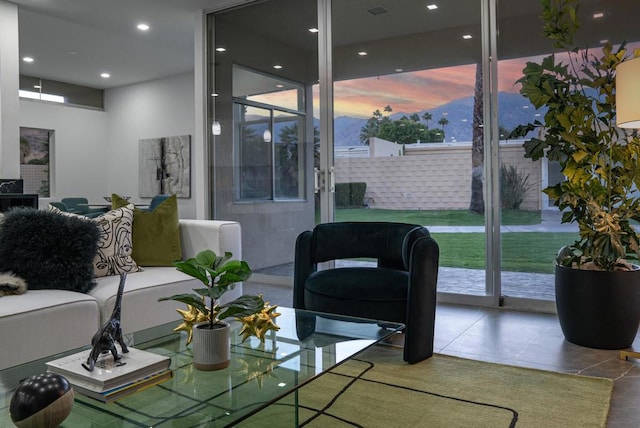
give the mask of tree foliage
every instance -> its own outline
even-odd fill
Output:
[[[558,62],[554,55],[547,56],[540,63],[528,62],[523,71],[521,92],[536,108],[547,107],[543,122],[538,121],[517,127],[511,136],[523,136],[536,129],[542,130],[539,135],[525,142],[525,156],[534,160],[544,157],[559,162],[566,180],[543,190],[563,212],[563,223],[576,222],[579,226],[580,240],[562,250],[558,262],[566,266],[590,264],[604,270],[613,270],[624,264],[623,259],[639,257],[639,237],[629,220],[640,221],[640,139],[637,134],[616,127],[615,82],[616,67],[627,58],[627,51],[624,43],[616,50],[607,42],[599,55],[593,55],[586,49],[581,50],[572,45],[579,24],[576,11],[579,5],[578,0],[543,0],[544,35],[554,41],[554,46],[565,50],[569,59],[567,63]]]
[[[433,116],[429,113],[425,113],[422,117],[427,124],[422,123],[420,115],[416,113],[405,115],[396,120],[392,119],[387,115],[383,115],[380,110],[376,110],[361,129],[360,134],[360,141],[364,144],[368,145],[369,138],[375,137],[401,144],[426,143],[443,141],[443,132],[436,129],[432,130],[428,128],[428,122]],[[391,106],[387,105],[382,111],[389,113],[393,111]]]

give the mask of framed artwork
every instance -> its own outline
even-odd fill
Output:
[[[190,198],[190,135],[179,136],[145,139],[139,140],[139,197],[152,197],[159,194],[176,194],[178,198]]]

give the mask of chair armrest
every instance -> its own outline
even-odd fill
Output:
[[[439,246],[433,238],[425,236],[417,239],[411,247],[409,261],[409,286],[407,304],[407,319],[405,333],[404,360],[410,363],[414,363],[430,357],[433,352],[436,304],[437,300],[437,284],[439,260]]]
[[[312,263],[311,250],[311,246],[313,233],[310,231],[305,231],[300,234],[296,240],[295,251],[294,276],[293,293],[293,307],[299,309],[305,309],[304,300],[304,285],[308,277],[317,270],[317,263]]]

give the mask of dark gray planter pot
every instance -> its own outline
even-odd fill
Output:
[[[630,347],[636,336],[640,320],[640,270],[630,271],[592,271],[556,266],[555,277],[556,307],[562,331],[567,341],[582,346],[601,349],[624,349]]]

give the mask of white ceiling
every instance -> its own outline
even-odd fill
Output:
[[[201,10],[209,10],[224,0],[10,0],[18,5],[19,22],[20,56],[32,56],[36,61],[28,64],[21,61],[19,73],[30,76],[55,80],[98,88],[110,88],[181,73],[193,70],[194,58],[194,26]],[[140,22],[148,23],[152,28],[146,32],[140,32],[135,26]],[[105,80],[99,76],[103,72],[111,73],[111,78]]]
[[[234,2],[251,0],[8,0],[18,5],[19,21],[20,55],[35,57],[35,63],[20,63],[20,74],[105,89],[178,74],[194,70],[194,27],[203,10],[219,9]],[[414,0],[340,0],[333,3],[334,44],[344,46],[359,43],[396,39],[429,33],[428,43],[439,47],[438,59],[446,63],[446,52],[459,53],[459,47],[448,47],[446,38],[437,36],[453,29],[445,27],[455,25],[456,31],[479,26],[479,0],[443,0],[437,17],[425,18],[424,11],[416,12],[416,7],[424,8],[423,4]],[[308,50],[299,34],[306,31],[307,20],[313,25],[316,11],[313,0],[279,0],[272,2],[262,2],[238,15],[243,22],[233,22],[233,28],[239,29],[233,37],[242,37],[242,27],[267,38]],[[640,15],[640,0],[582,0],[583,32],[590,40],[580,40],[581,44],[593,46],[601,39],[639,41],[637,20]],[[511,40],[502,40],[499,48],[501,57],[508,58],[523,51],[534,53],[539,43],[541,52],[546,51],[549,43],[540,37],[539,4],[537,0],[502,0],[499,6],[499,23],[506,32],[519,35]],[[607,10],[607,19],[601,23],[590,20],[590,13],[597,10]],[[390,13],[374,16],[367,10],[382,6]],[[151,25],[150,31],[143,33],[135,28],[140,21]],[[100,78],[102,72],[111,73],[110,79]],[[291,25],[273,25],[272,22],[291,22]],[[393,57],[393,50],[379,57]],[[385,43],[374,43],[383,48]]]

